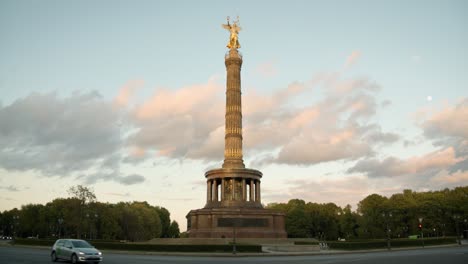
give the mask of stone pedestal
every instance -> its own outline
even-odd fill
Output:
[[[187,216],[189,237],[194,238],[281,238],[286,238],[287,235],[284,229],[284,214],[271,210],[260,208],[254,208],[250,209],[244,208],[202,208],[204,209],[192,210]]]

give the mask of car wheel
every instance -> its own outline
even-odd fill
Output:
[[[57,257],[55,252],[52,252],[51,255],[51,260],[52,262],[56,262],[57,261]]]
[[[75,264],[78,263],[78,259],[76,254],[73,254],[71,257],[71,263]]]

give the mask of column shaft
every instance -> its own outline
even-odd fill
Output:
[[[224,177],[221,181],[221,201],[224,201],[225,199],[225,191],[224,193],[225,187],[225,180]]]
[[[246,191],[246,181],[243,177],[242,182],[242,201],[246,201],[247,194]]]
[[[256,197],[256,201],[259,203],[261,203],[261,193],[260,189],[261,191],[260,187],[261,183],[259,179],[257,182],[256,190],[257,194]]]
[[[214,180],[213,188],[214,200],[215,201],[217,202],[218,200],[218,184],[217,180]]]
[[[211,202],[212,200],[212,185],[211,187],[212,182],[213,181],[209,180],[207,182],[207,202]]]
[[[249,201],[253,202],[255,200],[254,197],[254,181],[252,178],[250,181],[250,197]]]

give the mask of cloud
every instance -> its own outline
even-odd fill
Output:
[[[421,126],[424,130],[424,135],[430,139],[445,138],[450,137],[454,138],[467,139],[468,137],[468,98],[464,98],[454,106],[447,106],[441,110],[437,112],[433,113],[425,113],[428,114],[432,114],[429,118],[422,122]]]
[[[161,89],[156,90],[153,96],[130,110],[129,120],[138,130],[128,136],[127,146],[132,149],[137,149],[139,153],[147,153],[147,155],[132,155],[134,159],[126,159],[130,162],[148,158],[154,158],[160,156],[172,158],[186,158],[206,160],[222,157],[223,151],[224,119],[224,88],[214,80],[210,80],[209,83],[184,87],[176,91]]]
[[[451,147],[446,149],[435,151],[422,156],[417,156],[406,159],[401,159],[394,157],[389,157],[381,161],[374,159],[367,159],[357,162],[356,165],[348,169],[348,173],[363,173],[370,177],[387,177],[407,175],[414,175],[433,170],[437,170],[446,169],[464,159],[456,158],[454,149]]]
[[[137,174],[130,174],[132,175],[122,176],[117,178],[116,180],[122,184],[125,185],[131,185],[144,182],[145,180],[146,179],[142,176]]]
[[[346,79],[335,73],[320,73],[308,82],[293,82],[271,94],[259,94],[254,88],[247,91],[243,97],[243,129],[245,154],[259,163],[277,163],[303,165],[346,159],[354,160],[366,156],[374,155],[374,146],[393,143],[400,138],[397,134],[382,131],[379,125],[369,121],[375,114],[378,107],[375,96],[380,88],[378,84],[365,78]],[[225,87],[213,80],[203,84],[187,86],[177,90],[157,89],[152,97],[140,104],[132,106],[128,119],[135,129],[129,136],[126,143],[129,154],[123,159],[127,162],[136,163],[148,159],[163,157],[178,159],[192,159],[208,161],[221,161],[223,156],[224,138],[224,100]],[[299,97],[306,98],[306,104],[301,107],[296,107],[290,103]],[[265,151],[275,153],[262,159],[255,154]]]
[[[84,179],[85,183],[88,184],[93,184],[100,181],[114,181],[119,183],[123,185],[131,185],[141,183],[145,181],[146,179],[142,176],[137,174],[133,174],[125,176],[120,172],[120,171],[116,170],[115,171],[107,172],[100,172],[81,175],[77,177],[80,178]]]
[[[428,140],[432,141],[436,150],[419,156],[415,156],[403,159],[395,156],[391,156],[381,160],[374,158],[365,158],[360,160],[352,167],[346,171],[350,174],[358,173],[369,177],[374,180],[383,180],[387,178],[399,177],[398,183],[415,188],[438,189],[463,185],[467,181],[468,161],[468,145],[467,134],[468,128],[466,120],[468,120],[467,99],[463,99],[453,106],[446,106],[438,110],[431,110],[425,109],[418,111],[416,116],[418,119],[417,124],[422,130],[422,136],[415,137],[415,140],[403,140],[404,146],[415,145],[419,145]]]
[[[86,93],[75,93],[68,97],[60,98],[54,93],[33,93],[6,106],[0,107],[0,160],[0,167],[8,171],[35,171],[44,176],[75,177],[82,177],[91,183],[94,174],[103,174],[103,170],[117,172],[101,179],[112,180],[127,184],[136,179],[130,178],[123,178],[119,175],[122,143],[119,132],[120,128],[117,124],[120,119],[119,113],[110,101],[105,101],[96,91]]]
[[[11,185],[9,186],[0,186],[1,191],[2,190],[5,190],[11,192],[16,192],[21,191],[15,186]]]
[[[333,202],[341,206],[344,206],[348,204],[355,205],[368,194],[375,191],[373,184],[368,181],[366,177],[358,176],[352,176],[350,177],[334,178],[328,179],[308,177],[310,179],[298,179],[288,180],[283,186],[281,190],[273,189],[275,188],[269,189],[266,187],[262,187],[262,200],[269,202],[282,202],[300,197],[301,199],[318,203],[326,203]]]
[[[205,83],[183,87],[177,90],[156,88],[153,95],[142,102],[128,104],[143,81],[131,82],[125,85],[114,99],[106,101],[96,92],[76,93],[69,97],[60,98],[55,94],[32,94],[0,109],[0,122],[7,125],[0,127],[0,167],[9,170],[25,171],[34,170],[46,176],[76,177],[90,184],[100,181],[114,181],[126,185],[144,182],[144,177],[140,175],[123,175],[120,171],[121,161],[135,164],[150,159],[189,159],[207,161],[222,161],[224,144],[225,87],[213,78]],[[380,88],[378,84],[366,78],[344,78],[337,73],[320,73],[307,82],[294,82],[270,94],[260,94],[252,88],[243,97],[243,126],[245,155],[256,162],[266,164],[270,163],[306,165],[339,160],[353,160],[374,155],[377,147],[395,142],[400,138],[397,134],[382,131],[381,127],[372,120],[379,108],[375,98]],[[292,102],[299,99],[303,102],[299,107]]]
[[[444,184],[448,183],[451,184],[455,184],[455,186],[464,185],[468,182],[468,171],[461,171],[459,170],[451,174],[447,171],[443,170],[445,171],[442,171],[433,178],[430,181],[437,182]]]
[[[144,81],[142,80],[132,80],[134,81],[130,81],[121,88],[118,94],[114,99],[114,103],[120,107],[127,107],[130,101],[136,92],[144,85]]]
[[[344,79],[336,74],[319,74],[311,82],[313,87],[302,84],[296,89],[287,88],[274,94],[264,96],[263,100],[255,100],[257,96],[250,98],[248,93],[246,103],[259,101],[259,114],[254,110],[246,111],[245,119],[244,140],[246,149],[253,150],[277,151],[277,155],[267,155],[262,158],[256,157],[253,164],[280,163],[284,164],[307,165],[339,160],[354,160],[362,157],[374,155],[374,143],[385,144],[393,143],[399,139],[398,134],[383,132],[378,124],[370,122],[377,110],[375,94],[379,89],[378,84],[364,78],[356,79]],[[288,103],[295,96],[309,96],[311,88],[318,93],[322,88],[324,98],[300,108],[291,107]]]
[[[345,67],[348,68],[355,64],[361,56],[361,52],[356,50],[357,51],[353,51],[346,59],[345,63]]]
[[[109,192],[105,193],[102,194],[112,196],[125,197],[129,197],[132,195],[128,192],[126,193],[120,193]]]

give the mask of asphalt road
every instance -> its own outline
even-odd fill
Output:
[[[193,264],[220,263],[224,264],[245,263],[278,263],[294,264],[317,263],[336,264],[340,263],[389,264],[391,263],[400,264],[408,263],[413,264],[442,263],[459,264],[468,264],[468,247],[433,248],[401,251],[343,254],[318,255],[304,256],[284,256],[228,257],[212,257],[172,256],[125,254],[107,253],[104,251],[104,259],[103,264],[119,264],[123,263],[128,264],[141,264],[145,263],[158,264]],[[0,246],[0,263],[10,264],[43,263],[51,263],[49,256],[49,250],[36,248],[26,248],[20,247]]]

